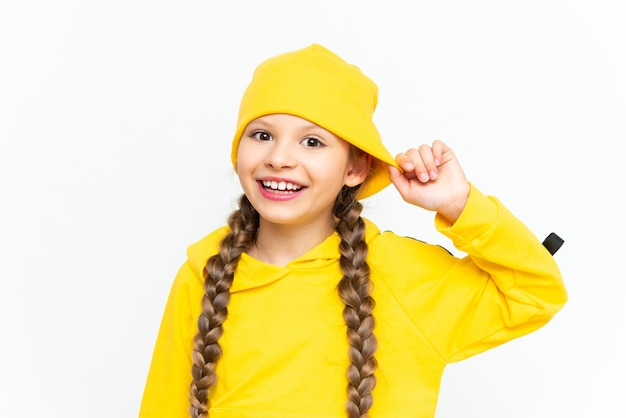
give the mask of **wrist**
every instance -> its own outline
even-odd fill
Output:
[[[469,182],[464,191],[458,194],[460,196],[453,200],[448,204],[438,209],[437,213],[444,217],[448,221],[451,223],[455,223],[456,221],[461,215],[466,206],[469,197],[470,189]]]

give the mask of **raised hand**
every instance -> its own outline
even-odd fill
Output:
[[[401,170],[389,165],[390,179],[405,201],[428,210],[436,211],[451,222],[455,222],[465,206],[470,191],[470,187],[461,166],[451,148],[441,141],[435,140],[431,146],[425,144],[416,149],[412,148],[396,156],[396,161]]]

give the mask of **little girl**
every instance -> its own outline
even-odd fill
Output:
[[[160,327],[139,416],[145,418],[362,417],[434,417],[441,377],[446,365],[471,356],[535,330],[547,323],[566,302],[566,292],[553,257],[526,227],[495,198],[486,196],[467,180],[452,150],[439,140],[391,157],[371,119],[377,103],[377,86],[355,66],[317,44],[271,58],[258,67],[243,97],[232,147],[232,161],[244,192],[226,225],[187,248],[188,259],[175,278]],[[468,256],[459,259],[440,247],[382,231],[361,216],[361,200],[376,193],[392,182],[406,202],[436,212],[435,227]]]

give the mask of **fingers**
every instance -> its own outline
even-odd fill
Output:
[[[444,154],[450,149],[442,142],[437,140],[433,142],[432,146],[423,144],[418,149],[412,148],[407,151],[396,156],[396,161],[401,169],[404,171],[404,176],[408,179],[417,178],[420,182],[425,183],[429,181],[434,180],[439,176],[438,169],[443,160]]]
[[[422,145],[417,148],[413,148],[397,155],[396,160],[398,168],[389,166],[390,179],[405,201],[416,206],[439,213],[451,222],[455,222],[465,206],[469,194],[470,186],[457,159],[451,149],[441,141],[435,141],[430,145]]]

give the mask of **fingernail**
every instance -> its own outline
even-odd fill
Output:
[[[437,174],[438,175],[436,171],[432,170],[429,174],[430,174],[430,179],[434,179],[433,180],[437,178]]]
[[[427,182],[430,178],[427,173],[423,173],[419,175],[419,177],[420,181],[425,182]]]

